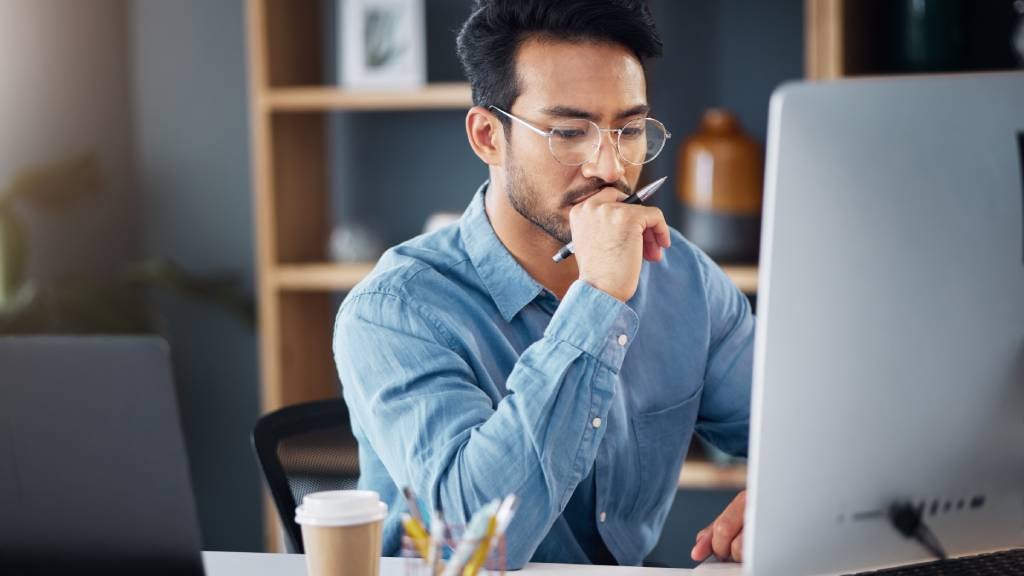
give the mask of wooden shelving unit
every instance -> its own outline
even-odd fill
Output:
[[[744,489],[746,485],[747,471],[747,464],[738,464],[721,466],[705,460],[687,460],[681,470],[678,485],[680,490],[737,490]]]
[[[371,265],[339,265],[327,263],[326,247],[328,235],[327,208],[328,174],[327,115],[339,111],[467,109],[472,103],[468,83],[435,84],[411,91],[354,91],[328,86],[323,73],[323,3],[286,0],[246,0],[252,168],[255,215],[262,411],[267,412],[289,405],[339,395],[330,346],[333,315],[332,293],[349,289],[370,272]],[[265,540],[268,551],[278,549],[278,524],[270,500],[265,501]]]
[[[272,275],[273,283],[278,291],[318,291],[341,292],[351,289],[371,271],[374,263],[347,264],[325,263],[312,263],[310,264],[289,264],[276,266]],[[723,269],[737,287],[745,293],[752,294],[757,292],[758,270],[756,266],[724,266]]]
[[[263,94],[260,103],[262,108],[271,112],[375,111],[423,110],[436,109],[469,108],[472,104],[470,86],[466,83],[437,83],[416,90],[396,91],[369,91],[347,90],[331,87],[310,87],[280,88],[268,90]]]

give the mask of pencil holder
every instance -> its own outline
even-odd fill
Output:
[[[439,576],[444,573],[444,567],[440,566],[434,571],[423,557],[419,549],[408,535],[404,534],[402,539],[401,555],[404,559],[405,571],[406,576]],[[492,541],[488,543],[488,551],[485,560],[476,573],[479,576],[504,576],[506,564],[506,540],[504,535],[490,537]],[[444,542],[438,551],[438,556],[446,567],[462,540],[464,525],[448,525]],[[459,570],[458,576],[464,576],[463,570]]]

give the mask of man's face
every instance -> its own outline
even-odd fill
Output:
[[[615,44],[527,40],[517,52],[516,69],[520,82],[521,93],[509,111],[545,131],[569,118],[587,118],[602,128],[620,128],[631,120],[647,116],[648,112],[644,73],[641,63],[628,49]],[[563,244],[570,242],[569,212],[572,206],[605,187],[612,186],[627,194],[631,193],[637,182],[642,167],[624,162],[614,151],[615,133],[603,134],[599,153],[594,159],[580,166],[564,166],[552,156],[545,138],[513,122],[505,167],[509,200],[518,213]]]

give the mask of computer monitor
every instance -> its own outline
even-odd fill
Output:
[[[783,86],[771,99],[754,373],[744,572],[759,575],[839,574],[930,560],[927,549],[892,528],[886,517],[892,503],[911,503],[951,557],[1024,546],[1024,79],[1024,72],[869,79]]]
[[[0,572],[7,574],[116,574],[201,575],[203,571],[197,519],[165,342],[153,337],[0,337]]]

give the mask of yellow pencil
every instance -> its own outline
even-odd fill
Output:
[[[405,529],[406,533],[412,540],[422,558],[427,559],[429,555],[429,537],[423,527],[414,519],[407,514],[403,513],[401,518],[402,524]]]
[[[484,564],[490,551],[492,538],[494,535],[497,524],[496,520],[496,516],[492,516],[489,521],[487,530],[476,551],[464,568],[462,572],[462,576],[475,576]]]

